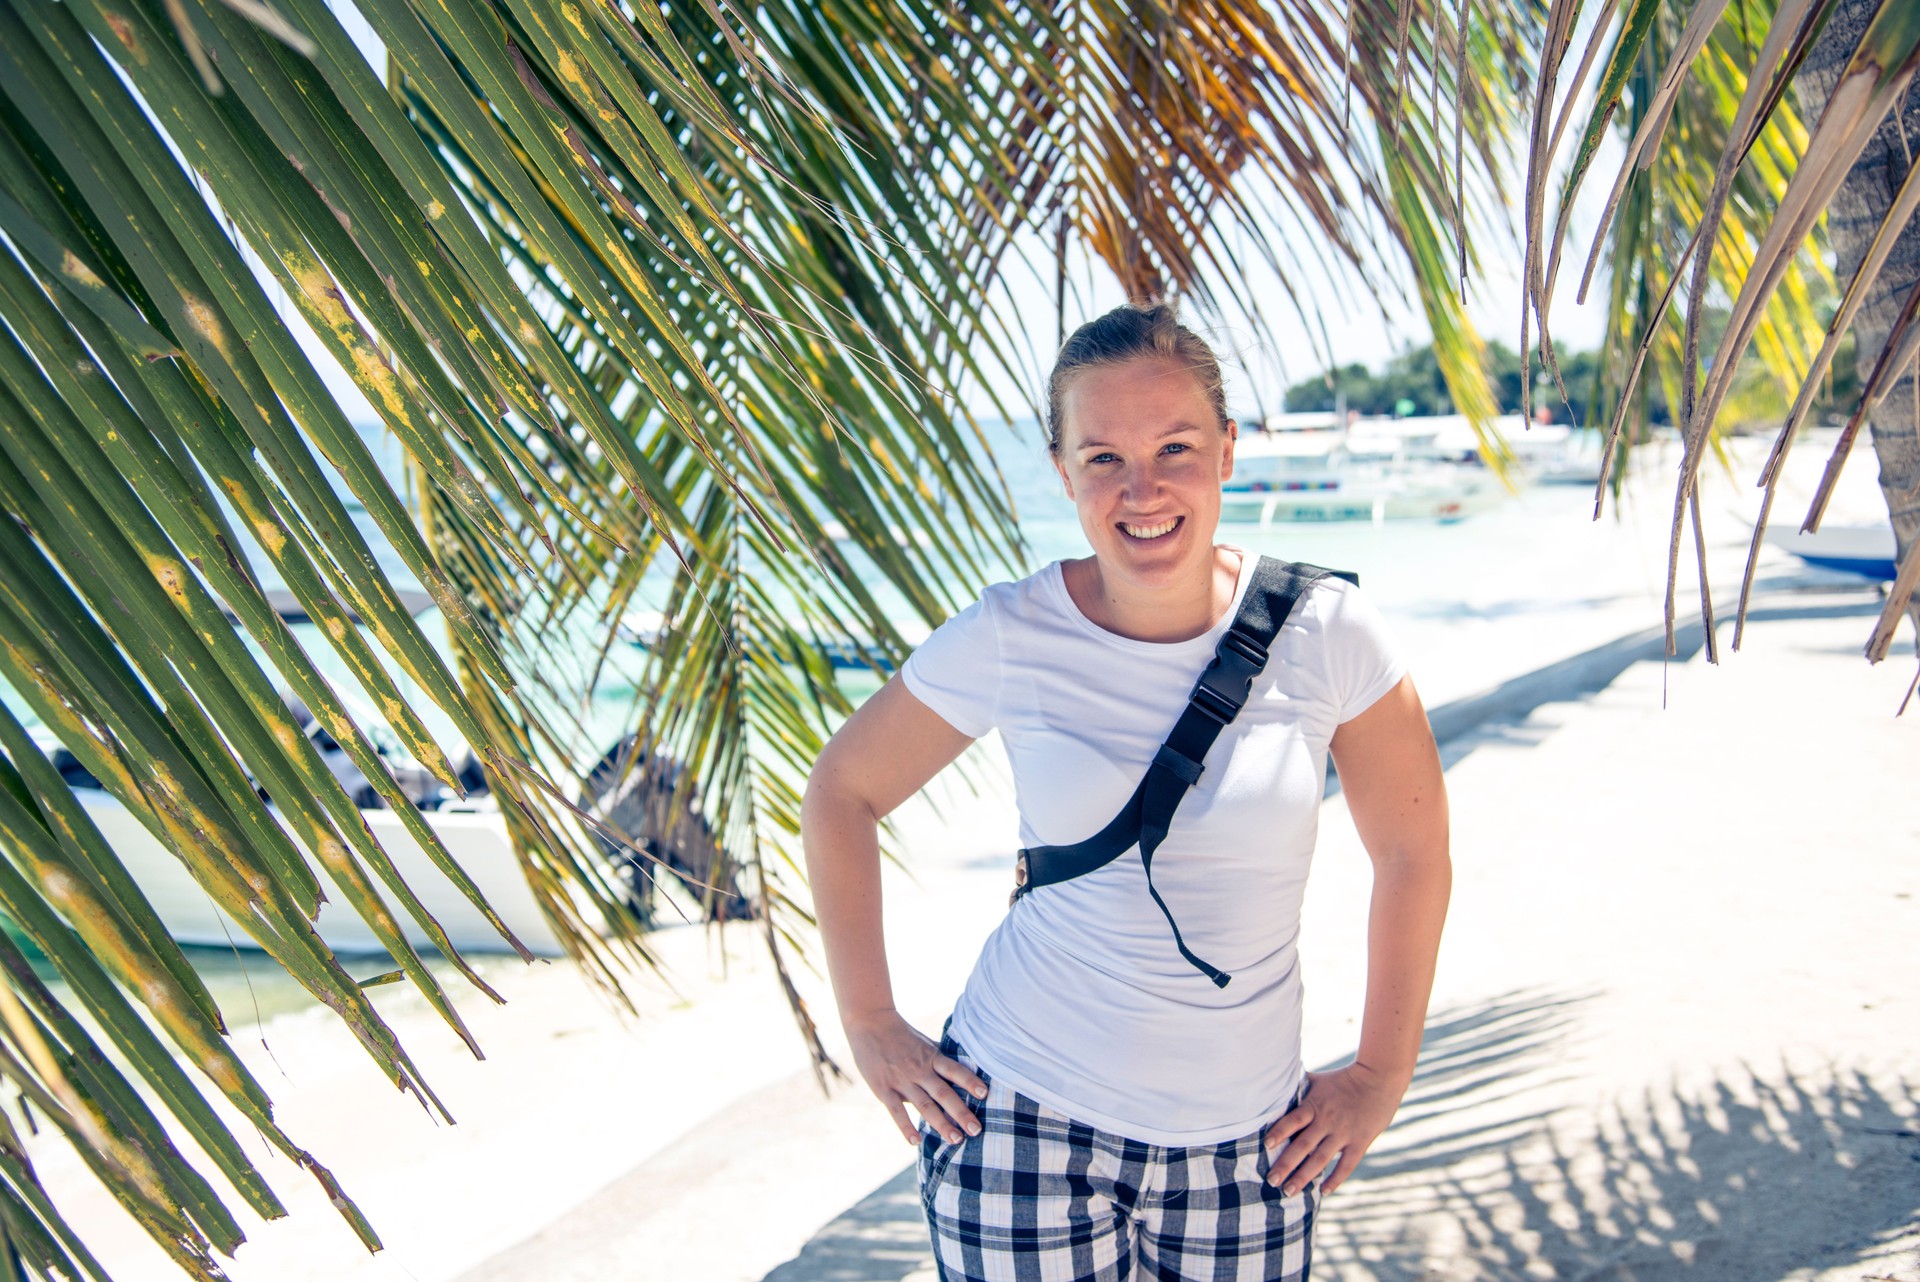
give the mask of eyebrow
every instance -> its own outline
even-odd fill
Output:
[[[1156,439],[1163,439],[1182,432],[1201,430],[1197,424],[1182,422],[1169,427],[1160,433]],[[1097,440],[1086,440],[1079,444],[1075,449],[1102,448],[1111,448],[1109,443]]]

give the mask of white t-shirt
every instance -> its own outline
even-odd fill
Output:
[[[1296,952],[1300,907],[1315,841],[1330,738],[1337,726],[1364,711],[1404,675],[1375,610],[1357,588],[1329,578],[1309,589],[1283,628],[1246,706],[1216,741],[1154,857],[1155,883],[1194,953],[1233,976],[1222,989],[1184,960],[1151,897],[1136,847],[1096,872],[1024,895],[986,942],[954,1014],[953,1035],[990,1075],[1078,1120],[1133,1139],[1165,1145],[1209,1144],[1246,1135],[1276,1118],[1301,1081],[1301,991]],[[932,634],[902,668],[906,689],[957,729],[975,739],[998,728],[1013,770],[1022,846],[1071,844],[1094,834],[1119,812],[1178,717],[1248,586],[1256,557],[1243,553],[1232,609],[1205,635],[1173,644],[1128,639],[1095,626],[1071,601],[1058,562],[1021,581],[995,585]]]

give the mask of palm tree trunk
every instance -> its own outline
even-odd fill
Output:
[[[1916,81],[1898,110],[1890,112],[1840,188],[1828,210],[1828,232],[1836,257],[1836,277],[1843,285],[1852,280],[1920,150],[1920,81]],[[1920,535],[1920,381],[1910,364],[1870,420],[1870,435],[1880,467],[1879,481],[1902,557]],[[1854,323],[1856,361],[1863,380],[1882,350],[1901,304],[1920,281],[1920,219],[1905,227]],[[1801,71],[1796,86],[1809,116],[1827,97],[1879,5],[1878,0],[1841,0]],[[1907,611],[1920,634],[1920,594]]]

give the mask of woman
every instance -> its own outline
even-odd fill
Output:
[[[999,728],[1010,758],[1026,847],[1080,842],[1115,818],[1148,768],[1247,592],[1257,557],[1213,541],[1236,438],[1213,353],[1164,306],[1121,308],[1079,329],[1063,348],[1049,385],[1049,450],[1092,553],[994,588],[938,630],[827,744],[809,780],[802,829],[832,984],[857,1068],[909,1140],[920,1144],[922,1190],[943,1280],[1306,1279],[1317,1202],[1350,1174],[1395,1112],[1413,1074],[1450,883],[1443,779],[1423,708],[1365,598],[1340,579],[1318,579],[1291,611],[1243,708],[1219,734],[1146,871],[1137,852],[1021,897],[987,942],[940,1044],[909,1027],[894,1009],[882,941],[877,822],[989,729]],[[1356,1060],[1327,1074],[1303,1073],[1296,927],[1329,751],[1374,868],[1365,1010]],[[1182,955],[1186,947],[1233,977],[1219,987]]]

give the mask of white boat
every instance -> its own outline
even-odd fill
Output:
[[[524,876],[482,772],[470,765],[460,771],[471,800],[460,801],[400,748],[397,739],[358,702],[341,695],[404,792],[422,806],[421,815],[506,924],[529,950],[540,956],[561,956],[564,952]],[[192,945],[256,947],[250,935],[215,905],[177,857],[120,800],[101,786],[45,726],[32,726],[29,733],[66,780],[76,798],[177,941]],[[429,858],[393,810],[371,803],[371,788],[344,751],[315,723],[299,699],[287,701],[331,773],[357,802],[361,817],[413,892],[442,927],[453,946],[463,952],[512,952],[511,947]],[[383,945],[318,865],[314,869],[327,895],[315,926],[326,944],[341,953],[380,952]],[[376,885],[409,942],[420,948],[433,947],[425,932],[374,877]],[[280,820],[280,812],[269,804],[268,813]]]
[[[1349,459],[1396,465],[1442,463],[1480,467],[1479,438],[1466,416],[1457,414],[1400,418],[1356,418],[1347,431],[1346,449]],[[1510,438],[1520,425],[1519,416],[1509,416],[1496,422],[1497,429]]]
[[[725,868],[719,845],[695,801],[675,798],[679,769],[669,757],[652,762],[629,738],[609,749],[588,773],[579,802],[645,849],[638,857],[605,835],[594,834],[608,874],[643,925],[651,920],[662,872],[674,875],[714,919],[739,919],[755,911]],[[340,696],[404,793],[509,930],[536,956],[561,957],[565,951],[527,881],[484,773],[466,756],[454,763],[468,798],[459,799],[401,748],[396,737],[356,699]],[[252,937],[215,904],[173,853],[123,803],[100,785],[48,729],[36,725],[30,731],[175,940],[192,945],[256,947]],[[326,766],[359,809],[360,815],[411,891],[461,953],[507,953],[511,946],[422,849],[396,811],[387,808],[355,764],[298,700],[283,695]],[[323,940],[337,953],[383,953],[384,945],[317,864],[314,870],[328,896],[314,925]],[[410,944],[425,949],[435,944],[369,869],[369,876]],[[576,902],[581,920],[595,920],[592,905]]]
[[[1243,431],[1235,445],[1234,475],[1223,487],[1222,521],[1260,524],[1410,519],[1459,520],[1499,503],[1507,494],[1497,479],[1479,465],[1414,455],[1408,441],[1417,434],[1340,429],[1328,415],[1325,422],[1291,427],[1284,431]]]
[[[1523,477],[1536,483],[1593,485],[1599,481],[1604,432],[1560,423],[1529,423],[1522,415],[1510,414],[1495,418],[1492,427],[1505,442]],[[1479,439],[1466,416],[1454,414],[1400,419],[1359,419],[1349,429],[1347,447],[1350,457],[1378,459],[1395,463],[1440,462],[1473,465],[1479,460]]]
[[[176,941],[194,945],[256,947],[250,935],[217,906],[177,859],[120,801],[102,789],[77,787],[74,794]],[[564,951],[529,888],[497,810],[444,810],[421,812],[457,862],[467,872],[506,925],[537,956],[558,957]],[[464,953],[508,952],[509,945],[430,860],[391,809],[361,811],[375,837],[392,858],[403,879],[439,923],[454,947]],[[322,873],[329,900],[322,907],[315,927],[328,946],[340,953],[382,952],[383,944]],[[380,891],[409,942],[419,948],[432,947],[430,939],[382,886]]]
[[[1871,579],[1890,581],[1895,577],[1897,545],[1891,525],[1885,522],[1855,524],[1824,524],[1816,532],[1804,533],[1785,527],[1769,526],[1765,534],[1766,542],[1815,566],[1858,574]]]
[[[630,912],[647,924],[665,872],[689,889],[696,907],[714,919],[739,919],[758,910],[724,869],[720,846],[696,801],[682,797],[671,787],[680,770],[668,756],[652,761],[629,738],[609,749],[587,773],[579,803],[644,849],[641,856],[598,831],[593,839]],[[526,879],[485,774],[468,753],[452,762],[467,797],[461,800],[407,751],[378,713],[351,695],[335,692],[399,787],[507,928],[536,956],[560,957],[565,951]],[[218,908],[170,849],[88,772],[49,729],[33,723],[28,729],[175,940],[190,945],[255,948],[252,936]],[[451,945],[462,953],[512,953],[503,936],[434,863],[358,767],[298,698],[284,690],[280,693],[324,765],[339,783],[407,886],[438,924]],[[317,864],[314,870],[328,897],[314,924],[324,943],[339,953],[384,953],[384,945]],[[367,873],[410,944],[425,950],[435,944],[369,869]],[[306,623],[305,613],[289,593],[269,591],[269,599],[289,623]],[[628,631],[656,634],[663,620],[657,614],[625,620]],[[581,897],[576,903],[581,920],[593,922],[595,909]],[[423,593],[402,592],[411,609],[431,603]],[[275,806],[267,811],[286,826]]]

